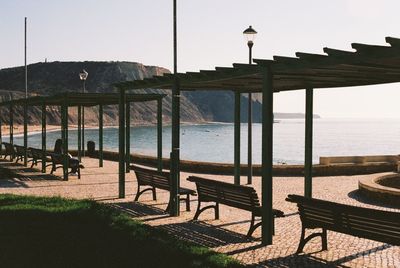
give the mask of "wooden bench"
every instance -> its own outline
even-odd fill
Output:
[[[58,168],[62,168],[64,166],[63,161],[63,156],[64,155],[51,152],[52,153],[49,153],[51,159],[51,163],[52,167],[50,174],[53,174]],[[83,168],[83,165],[79,164],[77,168],[78,178],[79,179],[81,178],[81,174],[80,169]],[[68,161],[69,165],[68,169],[69,168],[71,168],[71,161]]]
[[[24,146],[16,145],[14,145],[15,150],[16,162],[17,164],[20,160],[23,161],[25,157],[25,153],[26,151]],[[27,156],[28,158],[32,157],[29,151],[27,152]],[[28,162],[30,162],[29,160]]]
[[[156,188],[162,189],[170,192],[171,188],[170,179],[170,172],[161,172],[154,170],[136,166],[137,165],[131,165],[130,167],[135,173],[137,179],[138,187],[135,199],[134,201],[138,201],[140,195],[147,191],[152,191],[153,200],[156,200]],[[190,211],[190,195],[196,195],[196,191],[186,188],[180,187],[179,194],[186,197],[180,198],[180,201],[186,201],[186,211]],[[145,189],[141,190],[141,186],[148,186],[150,187]],[[165,211],[169,211],[170,203],[169,203]]]
[[[252,213],[250,227],[246,236],[250,237],[257,228],[261,226],[261,222],[255,224],[256,216],[261,217],[261,207],[257,193],[253,187],[238,185],[194,176],[190,176],[187,180],[196,183],[198,198],[198,205],[194,220],[197,220],[200,214],[204,211],[210,208],[214,208],[215,212],[215,219],[219,219],[219,204],[222,204],[251,212]],[[282,211],[274,209],[274,217],[282,217],[285,215]],[[211,205],[201,208],[201,202],[215,202],[215,205]]]
[[[43,150],[30,147],[28,149],[32,158],[32,163],[31,168],[36,165],[38,165],[38,163],[43,161],[43,158],[46,158],[46,162],[51,162],[51,158],[49,158],[47,152],[43,153]],[[49,164],[45,167],[52,165],[53,164]]]
[[[400,245],[400,213],[379,210],[359,207],[331,202],[323,200],[305,197],[297,195],[289,195],[286,200],[297,204],[302,224],[302,229],[300,242],[296,253],[302,252],[305,245],[313,238],[320,236],[322,241],[322,249],[327,251],[327,230],[331,230],[337,232],[382,242],[394,245]],[[309,228],[311,229],[318,228],[322,228],[322,232],[318,233],[314,233],[305,238],[305,230]]]
[[[14,146],[10,143],[4,142],[1,143],[5,146],[4,154],[4,158],[5,160],[8,155],[10,157],[10,161],[12,160],[15,154]]]

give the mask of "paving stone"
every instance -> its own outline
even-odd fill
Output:
[[[192,212],[184,211],[185,207],[182,202],[180,217],[170,217],[164,211],[167,205],[169,194],[165,191],[157,190],[157,200],[153,201],[150,192],[144,193],[140,198],[139,202],[133,202],[136,191],[136,180],[133,172],[126,175],[126,198],[118,199],[118,162],[104,161],[104,168],[97,168],[98,160],[88,158],[84,158],[83,162],[86,168],[82,170],[82,180],[72,176],[69,181],[62,181],[33,172],[24,172],[26,177],[15,179],[0,180],[0,193],[26,194],[52,196],[61,196],[71,198],[88,198],[107,203],[130,214],[133,218],[141,220],[145,223],[162,229],[179,238],[209,247],[219,252],[223,252],[249,265],[256,267],[394,267],[400,267],[400,247],[329,231],[328,232],[328,250],[321,251],[321,243],[319,238],[310,241],[305,248],[305,253],[295,254],[299,241],[301,229],[301,222],[298,215],[296,205],[285,201],[288,194],[303,194],[304,188],[304,179],[300,177],[275,177],[273,184],[273,200],[274,208],[282,210],[290,216],[276,219],[275,224],[275,233],[272,246],[260,246],[260,229],[256,230],[253,239],[247,239],[245,235],[249,227],[251,213],[222,205],[220,205],[220,220],[214,220],[213,210],[205,211],[196,222],[192,221],[197,203],[196,197],[192,198],[191,205]],[[400,210],[377,205],[361,197],[357,192],[359,179],[369,176],[380,176],[385,174],[372,174],[370,175],[319,177],[313,179],[313,197],[335,202],[371,208],[400,212]],[[185,180],[189,173],[181,173],[181,186],[194,189],[196,185]],[[233,182],[233,176],[200,175],[205,177],[229,182]],[[261,177],[254,177],[253,185],[261,198]],[[61,175],[61,170],[57,170],[56,175]],[[0,167],[8,163],[0,162]],[[23,168],[14,165],[13,169]],[[242,183],[248,178],[242,177]]]

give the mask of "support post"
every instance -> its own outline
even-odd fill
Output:
[[[0,119],[0,154],[2,154],[2,141],[3,143],[2,138],[2,126],[1,117]]]
[[[273,163],[273,75],[269,66],[262,66],[263,76],[262,101],[263,99],[262,108],[262,187],[262,241],[262,245],[271,245],[273,241],[273,227],[274,223],[273,206],[273,179],[272,175]]]
[[[241,111],[240,107],[241,103],[241,96],[240,92],[235,91],[234,94],[235,98],[234,99],[234,184],[240,185],[240,176],[241,170],[240,165],[241,163],[240,158],[241,140],[240,133],[241,129],[240,120],[241,122],[240,115]]]
[[[248,184],[252,184],[253,169],[252,162],[252,95],[250,92],[248,95],[248,147],[248,164],[247,169],[248,167],[247,174],[247,178],[248,176],[247,183]]]
[[[82,134],[82,156],[85,157],[85,147],[86,149],[85,140],[85,112],[84,114],[85,110],[85,106],[82,106],[82,127],[81,132],[82,130],[81,136]]]
[[[312,198],[312,160],[313,138],[313,89],[309,87],[306,91],[306,101],[305,124],[305,162],[304,166],[305,182],[304,187],[305,185],[304,193],[305,197]]]
[[[163,168],[162,155],[162,98],[158,98],[157,101],[157,153],[158,163],[157,168],[158,166],[158,171],[161,172]]]
[[[28,122],[27,115],[27,109],[28,109],[26,101],[24,103],[23,110],[23,114],[24,132],[23,138],[24,142],[24,166],[27,166],[28,156],[28,135],[27,120]]]
[[[119,198],[124,198],[125,196],[125,94],[125,90],[121,89],[119,91]]]
[[[99,167],[103,167],[103,105],[99,105]]]
[[[179,193],[180,183],[180,168],[179,164],[180,160],[180,84],[177,76],[175,76],[175,82],[172,94],[172,140],[171,165],[170,169],[171,171],[170,175],[171,177],[171,198],[170,203],[171,213],[170,211],[171,216],[180,216],[180,197]]]
[[[78,142],[78,158],[81,163],[82,153],[82,143],[81,145],[82,139],[82,106],[78,106],[78,124],[77,128]]]
[[[125,159],[126,165],[126,173],[130,173],[130,165],[131,161],[130,152],[130,114],[130,109],[131,107],[130,102],[127,102],[126,105],[126,127],[125,131],[126,131],[125,137],[126,143],[126,161]]]
[[[13,106],[11,103],[10,108],[10,127],[9,131],[10,133],[9,138],[9,142],[13,147],[13,131],[14,127],[12,126],[14,126],[13,113]],[[15,156],[14,154],[11,154],[11,161],[13,161]]]
[[[42,119],[41,117],[42,129],[41,135],[42,141],[42,166],[41,170],[43,174],[44,173],[46,172],[46,134],[46,106],[43,102],[42,107]]]
[[[63,176],[64,180],[68,180],[68,168],[69,164],[68,149],[68,102],[69,101],[65,100],[64,101],[61,108],[62,114],[62,143],[63,151],[62,149],[63,163]]]

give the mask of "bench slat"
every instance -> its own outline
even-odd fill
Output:
[[[400,213],[359,207],[331,202],[323,200],[311,198],[307,198],[296,195],[289,195],[286,200],[297,203],[301,219],[303,224],[303,228],[321,228],[373,240],[396,245],[400,245]],[[298,251],[302,249],[300,245]]]

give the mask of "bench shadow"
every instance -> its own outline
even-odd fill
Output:
[[[349,255],[332,261],[328,261],[317,257],[312,255],[312,253],[304,254],[292,254],[288,256],[275,258],[276,259],[270,259],[258,264],[263,266],[272,267],[295,267],[296,265],[300,265],[303,267],[353,267],[343,264],[360,257],[381,251],[393,246],[389,245],[390,244],[385,244],[380,246]]]
[[[358,190],[354,190],[348,193],[348,197],[357,201],[364,204],[377,206],[381,207],[388,208],[398,209],[398,207],[390,205],[386,203],[375,200],[373,200],[361,194],[359,190],[357,189]]]
[[[247,236],[232,231],[199,221],[189,221],[187,222],[168,224],[157,226],[160,228],[165,230],[169,233],[180,239],[186,240],[202,246],[211,247],[217,247],[226,245],[230,244],[247,243],[253,241],[253,240],[246,237]]]
[[[153,206],[148,205],[138,202],[116,202],[118,203],[109,204],[112,206],[124,212],[133,217],[155,216],[165,215],[165,216],[169,217],[169,215],[163,210]]]

